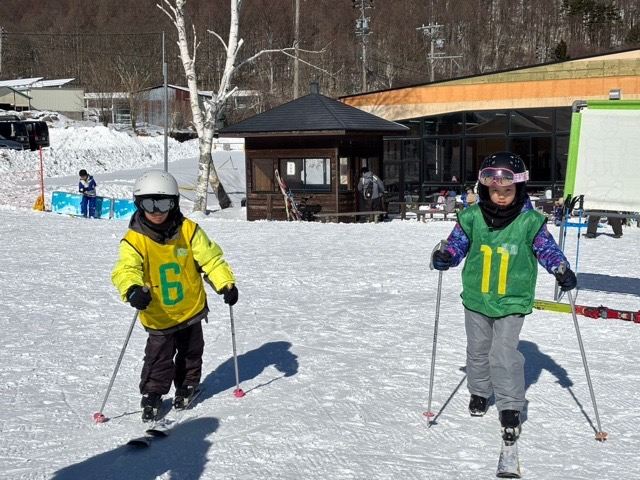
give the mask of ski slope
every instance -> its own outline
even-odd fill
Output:
[[[91,419],[100,406],[135,310],[119,300],[109,277],[127,221],[87,220],[22,208],[30,192],[19,198],[0,200],[0,281],[3,293],[0,299],[0,479],[89,479],[477,479],[494,478],[500,439],[495,405],[483,418],[471,418],[467,411],[463,310],[460,301],[460,268],[444,272],[432,409],[438,414],[430,429],[423,414],[427,401],[438,272],[428,271],[430,249],[448,234],[454,223],[402,221],[372,224],[245,222],[243,209],[191,216],[221,245],[238,278],[240,300],[234,308],[241,386],[247,395],[239,400],[232,395],[235,386],[228,307],[210,291],[211,315],[204,326],[205,346],[201,399],[166,439],[158,439],[148,450],[135,450],[122,445],[141,432],[138,385],[146,333],[136,325],[104,412],[111,420],[97,425]],[[528,409],[519,446],[524,478],[577,480],[640,478],[637,456],[640,416],[640,371],[636,368],[640,324],[578,317],[603,428],[610,435],[606,443],[595,442],[595,418],[571,315],[534,310],[525,323],[519,346],[525,357]],[[638,285],[640,228],[626,227],[621,240],[604,235],[580,243],[580,272],[601,275],[603,290],[615,285]],[[639,296],[629,292],[583,290],[577,295],[580,303],[639,310]],[[123,185],[131,185],[138,171],[120,164],[111,171],[104,157],[105,172]],[[537,298],[552,299],[554,278],[540,270]],[[75,164],[47,183],[74,188],[74,172],[85,165]],[[575,260],[575,230],[568,237],[568,257]],[[168,170],[189,164],[189,158],[174,158]]]

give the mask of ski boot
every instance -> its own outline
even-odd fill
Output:
[[[521,431],[520,416],[520,412],[515,410],[504,410],[499,412],[499,415],[501,426],[502,437],[506,445],[513,445],[518,439]]]
[[[189,404],[195,395],[198,391],[198,386],[183,386],[176,389],[173,401],[173,407],[177,410],[182,410],[186,408]]]
[[[484,416],[488,408],[488,399],[474,394],[472,394],[470,399],[469,406],[469,411],[471,416],[478,416],[476,417]]]
[[[149,422],[155,420],[158,414],[158,412],[162,403],[162,395],[157,393],[153,392],[143,394],[140,405],[142,408],[142,422]]]

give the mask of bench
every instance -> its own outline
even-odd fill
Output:
[[[369,222],[373,221],[374,223],[378,223],[380,215],[386,215],[386,211],[364,211],[360,212],[336,212],[332,213],[328,212],[323,212],[314,214],[314,218],[318,219],[324,223],[329,222],[337,222],[339,218],[347,217],[351,217],[355,219],[361,216],[368,217]]]
[[[416,215],[416,219],[425,223],[427,215],[431,219],[453,220],[457,220],[457,216],[455,211],[447,212],[442,209],[433,209],[413,210],[408,210]],[[434,217],[434,215],[439,215],[438,217]],[[440,214],[442,217],[440,218]]]

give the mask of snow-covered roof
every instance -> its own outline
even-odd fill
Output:
[[[27,78],[7,80],[0,81],[0,87],[5,86],[18,90],[22,90],[34,88],[60,87],[69,83],[75,80],[75,78],[69,78],[48,80],[44,80],[44,77],[30,77],[32,78]]]
[[[33,83],[29,86],[32,88],[38,88],[55,87],[59,87],[67,84],[75,80],[75,78],[64,78],[66,79],[45,80],[41,80]]]
[[[22,88],[29,87],[33,84],[43,79],[45,77],[33,77],[31,78],[27,78],[7,80],[0,81],[0,87],[5,86],[10,87],[16,89]]]

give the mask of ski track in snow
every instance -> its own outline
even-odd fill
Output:
[[[467,411],[468,396],[464,371],[465,341],[459,268],[444,273],[432,410],[439,415],[431,429],[422,413],[426,410],[438,273],[428,270],[430,249],[454,226],[451,222],[420,223],[413,221],[355,225],[222,220],[201,216],[195,218],[222,247],[237,276],[240,296],[235,313],[241,385],[248,395],[236,400],[228,309],[217,296],[209,291],[210,317],[204,328],[206,341],[201,399],[166,439],[156,439],[148,450],[132,450],[122,444],[142,430],[137,385],[146,335],[139,325],[135,328],[105,410],[110,422],[96,426],[90,417],[100,406],[134,311],[120,300],[109,278],[126,222],[89,220],[3,207],[0,211],[2,252],[0,324],[2,328],[0,388],[0,477],[8,479],[199,479],[493,479],[500,445],[496,406],[492,406],[484,418],[470,418]],[[520,347],[526,358],[528,414],[519,446],[525,479],[640,479],[636,458],[640,412],[637,399],[640,375],[635,367],[640,325],[622,321],[579,318],[603,428],[611,437],[605,444],[594,441],[595,417],[570,314],[535,311],[526,320]],[[581,243],[580,271],[637,278],[640,229],[628,227],[620,241],[604,236]],[[577,302],[638,310],[638,296],[582,291]],[[537,298],[553,298],[553,277],[540,270]],[[568,234],[568,257],[574,262],[576,233]]]

